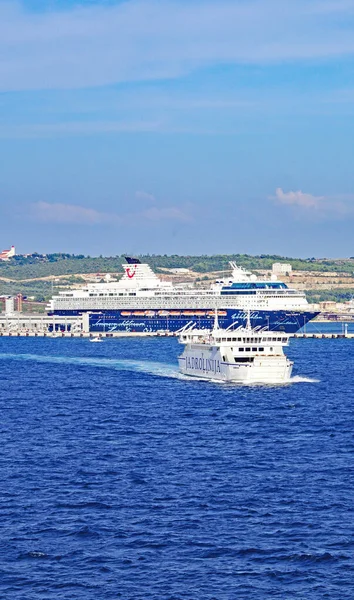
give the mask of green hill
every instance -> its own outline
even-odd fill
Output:
[[[93,257],[58,253],[46,255],[34,254],[26,257],[16,256],[6,262],[0,262],[0,278],[6,278],[12,281],[6,282],[0,280],[0,295],[12,295],[21,293],[27,296],[32,296],[37,300],[46,300],[52,295],[52,282],[50,278],[61,276],[68,276],[61,280],[62,284],[73,284],[81,281],[74,275],[94,273],[122,273],[122,265],[125,261],[124,256],[104,257]],[[270,270],[273,262],[283,262],[290,263],[295,270],[307,271],[348,273],[353,274],[354,270],[354,258],[348,259],[302,259],[269,255],[252,256],[244,254],[229,255],[196,256],[164,255],[142,255],[137,257],[143,262],[147,262],[158,273],[160,269],[173,268],[187,268],[201,274],[213,271],[229,270],[229,261],[234,261],[239,265],[251,270]],[[54,285],[56,292],[59,288],[58,282]]]
[[[225,270],[229,268],[228,264],[231,260],[246,268],[253,270],[271,268],[272,263],[280,261],[290,263],[295,270],[346,272],[350,273],[354,272],[354,258],[337,260],[329,259],[302,259],[269,255],[252,256],[244,254],[229,255],[196,256],[162,255],[143,255],[137,257],[143,262],[147,262],[155,270],[159,268],[189,268],[196,272],[205,273],[210,271]],[[124,256],[106,257],[86,257],[82,255],[56,254],[42,255],[34,254],[28,257],[17,256],[7,262],[0,262],[0,276],[16,280],[30,279],[51,276],[94,273],[113,273],[122,272],[121,265],[124,261]]]

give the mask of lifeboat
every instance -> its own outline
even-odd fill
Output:
[[[147,310],[149,311],[145,311],[145,315],[149,317],[151,317],[155,316],[155,311]]]
[[[121,316],[128,317],[126,316],[131,316],[132,313],[129,311],[122,311],[121,314]]]
[[[197,314],[193,311],[183,311],[183,315],[188,316],[194,316]]]
[[[169,311],[167,311],[161,310],[163,311],[158,311],[158,315],[161,316],[168,316],[170,315]]]
[[[180,316],[181,312],[180,314],[180,311],[170,311],[170,315],[173,316]]]
[[[195,314],[197,316],[205,316],[206,314],[206,312],[204,311],[196,311]]]
[[[145,312],[143,311],[134,311],[132,314],[135,316],[145,316]]]

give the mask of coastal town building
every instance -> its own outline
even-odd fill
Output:
[[[273,263],[272,268],[272,274],[277,275],[290,275],[292,271],[292,267],[291,264],[283,263]]]
[[[15,256],[16,252],[15,251],[15,246],[10,246],[12,247],[8,250],[3,250],[0,254],[0,260],[5,261],[7,261],[14,256]]]

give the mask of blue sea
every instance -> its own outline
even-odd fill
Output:
[[[188,379],[178,374],[177,359],[180,348],[175,338],[110,339],[99,345],[84,339],[0,338],[1,407],[0,502],[0,600],[260,600],[264,599],[339,600],[354,599],[354,339],[293,339],[287,353],[295,362],[292,383],[277,387],[241,386]]]

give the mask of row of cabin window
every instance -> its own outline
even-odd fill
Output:
[[[105,297],[110,296],[110,297],[117,296],[136,296],[136,293],[122,293],[116,294],[112,293],[106,294],[101,293],[97,294],[90,293],[89,296],[92,297],[97,297],[97,296],[101,297]]]
[[[257,342],[251,338],[220,338],[219,341],[222,342],[231,342],[236,341],[246,343],[248,343]],[[283,338],[279,337],[277,337],[272,338],[263,338],[258,340],[261,341],[270,341],[277,342],[275,341],[281,342]]]
[[[239,348],[240,353],[241,352],[246,351],[260,352],[264,352],[264,347],[254,348],[256,347],[249,348],[251,347],[248,347],[244,348]],[[254,357],[250,358],[246,358],[234,357],[235,362],[252,362],[254,361]],[[224,355],[222,358],[224,362],[226,361],[226,357]],[[270,351],[273,351],[273,348],[270,348]]]
[[[249,363],[254,362],[254,357],[235,357],[234,359],[235,363]],[[223,356],[223,361],[226,362],[226,358],[227,357]]]
[[[243,352],[244,351],[248,352],[252,350],[252,352],[264,352],[264,347],[248,347],[244,348],[239,348],[239,352]],[[271,349],[272,351],[272,348]]]

